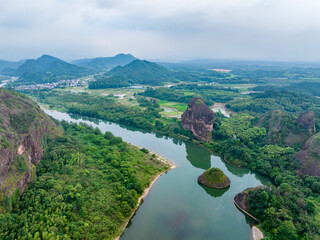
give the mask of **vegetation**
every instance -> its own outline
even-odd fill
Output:
[[[226,179],[226,177],[221,169],[217,168],[211,168],[207,170],[203,176],[204,179],[209,182],[214,182],[223,183]]]
[[[257,115],[257,113],[265,113],[269,111],[278,109],[283,110],[294,113],[301,113],[304,111],[319,108],[320,100],[310,95],[297,93],[284,90],[268,90],[264,92],[251,95],[251,97],[246,99],[238,99],[231,101],[226,106],[236,112],[247,112],[252,114]]]
[[[89,89],[98,89],[115,88],[119,88],[126,87],[130,86],[129,80],[117,75],[113,75],[115,76],[105,76],[95,77],[96,81],[89,82]]]
[[[123,224],[136,208],[139,197],[155,176],[161,172],[165,171],[169,168],[150,154],[124,142],[118,137],[113,136],[110,132],[103,134],[98,130],[83,124],[79,125],[62,122],[65,132],[63,136],[48,140],[48,147],[42,160],[37,168],[37,180],[32,182],[20,201],[14,203],[12,212],[0,216],[0,239],[112,239],[121,233]]]
[[[187,103],[194,97],[198,97],[202,98],[205,103],[210,106],[214,104],[214,102],[226,102],[234,99],[240,96],[239,90],[217,86],[206,85],[190,84],[178,84],[180,85],[173,86],[169,88],[159,88],[155,89],[149,88],[144,92],[139,95],[141,95],[156,98],[163,100],[172,101],[176,102]]]
[[[289,85],[282,86],[266,85],[254,87],[252,90],[257,91],[276,90],[288,91],[300,93],[307,93],[314,96],[320,96],[320,82],[300,82],[298,83],[293,83]]]
[[[47,104],[51,107],[57,108],[61,110],[66,111],[69,113],[82,115],[84,116],[98,118],[122,124],[133,127],[160,132],[171,136],[182,137],[187,136],[192,138],[192,133],[181,128],[179,119],[174,118],[170,119],[161,117],[160,112],[162,111],[159,105],[156,101],[143,98],[138,100],[140,106],[128,106],[121,104],[112,96],[98,96],[90,95],[87,93],[81,93],[77,94],[69,92],[44,91],[39,91],[27,92],[36,98],[41,102]]]
[[[159,100],[159,102],[158,102],[160,106],[172,107],[173,108],[177,109],[177,111],[182,112],[184,112],[188,107],[189,106],[185,103],[180,103],[167,101],[163,100]]]
[[[42,112],[36,103],[23,94],[1,88],[0,91],[0,153],[1,163],[0,170],[1,174],[0,195],[0,214],[11,210],[13,202],[16,202],[20,195],[34,177],[34,171],[35,167],[42,156],[42,152],[46,145],[46,137],[50,135],[61,134],[62,129],[50,118]]]
[[[230,186],[230,182],[229,178],[225,175],[221,169],[217,168],[211,168],[207,170],[200,176],[199,175],[198,182],[199,182],[207,186],[215,188],[225,188]]]
[[[18,68],[21,64],[23,64],[24,61],[20,61],[16,62],[6,61],[0,60],[0,72],[3,74],[5,74],[8,69],[14,69]]]
[[[116,66],[129,64],[131,62],[136,59],[135,57],[130,54],[119,54],[113,57],[102,57],[90,59],[82,59],[73,61],[72,64],[74,64],[80,66],[87,67],[95,69],[99,71],[107,71]]]
[[[182,129],[178,119],[168,119],[161,117],[159,105],[163,105],[171,102],[187,104],[192,97],[201,97],[207,104],[212,105],[214,101],[228,103],[227,107],[238,113],[227,119],[220,114],[215,112],[213,132],[213,141],[203,145],[220,154],[222,158],[234,165],[245,167],[269,177],[274,184],[265,188],[248,191],[248,200],[250,207],[250,212],[260,220],[262,229],[266,235],[267,239],[319,239],[320,220],[320,177],[307,175],[300,172],[300,165],[295,156],[305,141],[302,127],[292,123],[299,115],[307,110],[315,111],[315,121],[316,133],[320,128],[320,99],[313,96],[318,96],[317,83],[313,83],[316,79],[319,69],[310,67],[298,68],[288,64],[281,66],[244,65],[239,63],[232,63],[229,68],[220,65],[219,67],[234,70],[230,73],[218,73],[211,70],[204,70],[199,66],[191,70],[184,66],[169,66],[176,71],[171,71],[172,75],[158,75],[158,79],[150,78],[150,82],[138,72],[136,76],[133,67],[128,69],[127,66],[111,72],[107,76],[116,76],[116,72],[124,73],[120,76],[131,84],[136,83],[143,84],[158,85],[169,79],[187,81],[184,77],[188,72],[189,80],[193,78],[200,84],[182,84],[168,88],[149,88],[138,98],[139,106],[130,107],[119,104],[111,97],[100,97],[84,94],[58,93],[50,91],[35,92],[30,93],[41,101],[55,107],[59,107],[68,112],[99,118],[149,130],[161,132],[176,137],[185,137],[194,140],[191,132]],[[213,82],[226,84],[231,83],[241,83],[288,84],[282,87],[260,86],[254,89],[264,92],[247,95],[242,94],[236,89],[223,87],[219,85],[209,85],[203,84]],[[278,128],[283,128],[279,134],[269,131],[274,126],[278,126],[277,118],[265,122],[261,115],[271,115],[274,110],[284,113]],[[297,145],[292,145],[283,140],[292,134],[296,137],[300,137],[304,140]],[[150,97],[161,101],[149,100],[143,97]],[[132,76],[143,79],[135,81]],[[307,77],[309,82],[305,84]]]
[[[14,71],[13,75],[20,76],[19,79],[14,82],[9,84],[12,88],[13,86],[22,85],[39,84],[55,82],[62,80],[75,78],[80,77],[94,72],[89,69],[77,66],[66,62],[54,57],[48,55],[44,55],[39,58],[35,60],[27,60]]]
[[[262,228],[266,234],[268,239],[315,239],[320,235],[319,228],[320,224],[317,218],[318,211],[315,206],[320,204],[320,196],[316,187],[320,177],[314,177],[306,175],[298,176],[299,163],[293,159],[298,150],[287,146],[282,147],[275,144],[269,144],[265,128],[255,126],[256,118],[251,117],[247,114],[240,114],[227,119],[223,118],[215,119],[213,137],[213,142],[204,144],[208,147],[221,154],[222,157],[234,165],[247,167],[266,176],[270,177],[274,185],[264,189],[249,191],[249,195],[248,200],[250,208],[250,212],[260,220]],[[287,229],[290,233],[287,237]]]
[[[132,84],[140,84],[157,85],[161,85],[165,82],[168,82],[170,80],[174,80],[173,73],[172,71],[166,68],[155,63],[150,62],[141,60],[135,60],[125,66],[119,66],[111,70],[109,74],[112,75],[116,75],[128,80]]]

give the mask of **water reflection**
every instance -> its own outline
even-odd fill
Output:
[[[186,157],[189,161],[194,167],[199,168],[206,170],[210,168],[211,164],[211,153],[207,150],[196,145],[188,142],[185,142],[187,156]]]
[[[223,162],[228,170],[229,171],[233,174],[239,177],[243,177],[245,175],[250,173],[250,170],[249,169],[243,168],[232,166],[232,165],[225,162]]]
[[[226,192],[230,189],[230,186],[226,188],[220,189],[216,189],[208,187],[202,184],[198,183],[198,185],[202,187],[209,195],[215,198],[220,197]]]

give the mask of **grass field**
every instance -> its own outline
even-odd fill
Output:
[[[177,111],[182,112],[184,112],[187,108],[188,107],[186,103],[184,103],[172,102],[163,100],[159,100],[159,102],[158,102],[160,106],[165,106],[177,109]]]
[[[113,95],[116,97],[118,96],[117,100],[123,104],[130,106],[137,106],[138,104],[134,97],[134,93],[139,93],[143,91],[145,91],[140,89],[118,88],[100,89],[88,89],[87,86],[82,86],[80,87],[67,87],[63,89],[58,88],[54,90],[59,91],[70,91],[76,93],[86,92],[93,95],[100,95],[104,96]],[[122,96],[122,97],[119,96],[123,95]]]

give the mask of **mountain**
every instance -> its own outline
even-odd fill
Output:
[[[27,60],[15,70],[15,74],[21,78],[14,82],[15,85],[24,84],[24,85],[42,83],[51,82],[55,82],[64,79],[70,79],[75,78],[94,73],[94,71],[87,68],[74,65],[66,62],[60,59],[48,55],[44,55],[37,59],[31,59]]]
[[[204,103],[202,99],[198,98],[195,97],[190,100],[188,104],[188,109],[182,114],[181,119],[181,124],[183,128],[187,130],[191,130],[195,138],[196,138],[201,141],[208,142],[212,139],[212,135],[214,115],[213,111]]]
[[[37,72],[38,73],[47,72],[51,72],[55,74],[59,74],[63,75],[79,73],[84,72],[88,72],[89,70],[85,68],[74,65],[66,62],[60,59],[48,55],[44,55],[37,59],[27,60],[25,63],[18,67],[17,71],[16,71],[18,75],[21,75],[25,73]]]
[[[295,158],[299,160],[300,164],[300,173],[316,176],[320,177],[320,133],[317,133],[308,139],[306,143],[305,143],[300,151],[296,154]]]
[[[114,68],[108,72],[102,75],[95,77],[96,81],[89,83],[89,88],[92,89],[115,88],[124,87],[136,84],[159,85],[163,85],[163,82],[170,81],[176,81],[175,72],[168,69],[155,63],[144,60],[139,60],[137,59],[128,64],[124,66],[118,66]]]
[[[164,82],[169,81],[175,79],[174,72],[166,68],[155,63],[144,60],[135,60],[130,63],[124,66],[119,66],[112,69],[109,73],[111,75],[117,75],[129,80],[130,83],[135,84],[161,85]]]
[[[262,116],[257,125],[259,127],[263,127],[267,129],[268,142],[271,144],[277,144],[284,145],[301,147],[310,136],[315,133],[315,114],[311,111],[307,111],[303,113],[297,118],[293,116],[293,114],[280,110],[274,110],[268,112]]]
[[[0,153],[0,213],[10,210],[12,202],[16,201],[24,191],[31,180],[35,178],[35,168],[42,157],[44,149],[46,145],[46,141],[49,136],[62,134],[62,128],[57,124],[41,110],[37,104],[24,95],[4,89],[0,89],[0,140],[1,144]]]
[[[11,72],[16,69],[26,61],[23,60],[15,62],[7,61],[0,60],[0,73],[4,75],[9,75],[5,73]]]
[[[133,61],[137,59],[136,58],[130,54],[125,54],[121,53],[113,57],[102,57],[90,59],[91,58],[82,59],[71,62],[73,64],[80,66],[89,67],[95,69],[99,71],[107,71],[114,67],[118,66],[122,66],[128,64]]]

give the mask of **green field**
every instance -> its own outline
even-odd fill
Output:
[[[158,102],[160,106],[164,106],[174,108],[178,110],[176,111],[183,112],[188,108],[186,107],[188,107],[186,103],[184,103],[172,102],[163,100],[159,100],[159,102]]]

